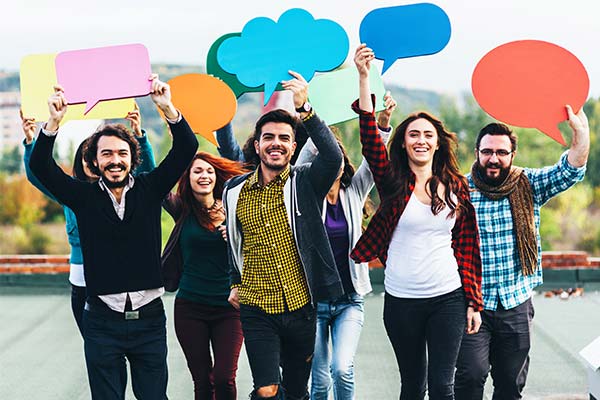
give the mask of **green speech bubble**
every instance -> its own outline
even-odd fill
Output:
[[[241,83],[238,79],[236,75],[225,71],[219,64],[217,60],[217,53],[219,48],[224,41],[232,37],[237,37],[241,36],[241,32],[229,33],[218,38],[211,46],[208,52],[206,65],[207,73],[220,79],[228,85],[232,90],[238,99],[242,94],[250,92],[264,92],[264,84],[257,87],[249,87]],[[279,83],[275,89],[278,91],[284,90]]]
[[[309,90],[309,100],[317,113],[327,124],[331,125],[347,121],[359,117],[351,108],[351,104],[359,97],[359,76],[356,68],[345,68],[316,76],[311,80]],[[376,101],[375,110],[380,111],[385,108],[383,98],[385,94],[385,88],[379,72],[375,65],[371,65],[369,77],[371,90],[376,96]]]

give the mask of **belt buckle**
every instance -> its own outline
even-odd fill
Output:
[[[139,311],[126,311],[125,314],[125,319],[128,320],[135,320],[139,319]]]

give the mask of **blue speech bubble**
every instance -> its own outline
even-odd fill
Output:
[[[438,6],[428,3],[419,3],[410,5],[381,8],[369,12],[362,21],[360,27],[360,40],[375,51],[376,58],[384,61],[382,75],[397,59],[434,54],[442,50],[450,40],[451,32],[451,25],[448,15]]]
[[[251,87],[256,87],[264,84],[265,104],[267,104],[279,81],[291,79],[288,70],[299,72],[308,82],[316,72],[326,72],[335,69],[345,61],[349,48],[348,36],[342,27],[334,21],[323,19],[315,20],[310,13],[302,9],[291,9],[282,14],[277,22],[265,17],[254,18],[245,24],[240,37],[232,37],[225,40],[219,47],[217,53],[217,61],[225,71],[236,75],[241,84]]]

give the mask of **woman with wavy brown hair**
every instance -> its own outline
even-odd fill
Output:
[[[179,289],[176,295],[174,317],[176,334],[185,355],[194,383],[195,400],[235,400],[237,395],[235,379],[239,354],[243,339],[239,312],[228,303],[229,289],[229,270],[224,232],[225,213],[222,202],[223,185],[229,178],[246,172],[240,164],[205,152],[199,152],[178,182],[177,192],[168,196],[163,205],[176,222],[163,254],[163,267],[166,289],[172,291]],[[211,356],[211,346],[214,360]]]
[[[350,255],[356,262],[366,262],[378,257],[385,266],[385,280],[384,323],[398,363],[401,379],[401,399],[423,399],[427,390],[431,400],[453,399],[454,370],[464,329],[469,333],[477,333],[481,320],[479,312],[482,308],[481,283],[481,266],[478,235],[474,209],[470,201],[467,182],[459,171],[455,152],[457,145],[456,135],[447,130],[439,119],[426,112],[412,113],[399,125],[392,136],[388,151],[377,133],[374,112],[374,98],[371,94],[368,75],[374,55],[371,49],[361,44],[356,52],[354,61],[359,72],[360,97],[353,107],[360,116],[360,133],[363,153],[368,163],[381,199],[381,205]]]

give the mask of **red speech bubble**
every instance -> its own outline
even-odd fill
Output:
[[[566,143],[557,125],[568,118],[565,105],[570,104],[576,113],[586,101],[589,91],[589,77],[583,65],[578,58],[564,48],[551,43],[535,40],[521,40],[504,44],[488,52],[477,64],[472,77],[472,89],[475,99],[486,112],[496,119],[511,125],[527,128],[536,128],[563,145]]]
[[[140,44],[123,45],[62,52],[57,55],[55,60],[57,80],[64,89],[67,102],[71,104],[86,103],[84,114],[86,114],[100,101],[144,96],[150,94],[152,83],[148,79],[152,73],[147,48]]]

